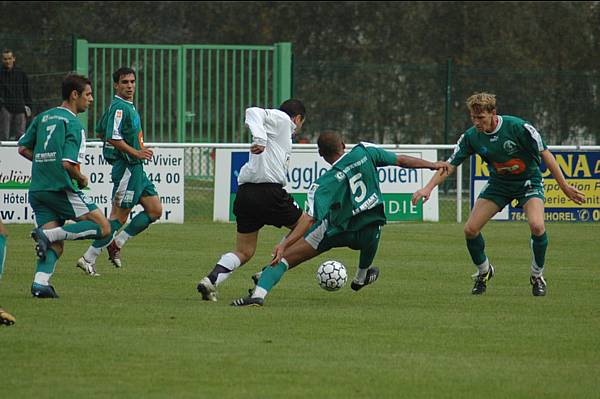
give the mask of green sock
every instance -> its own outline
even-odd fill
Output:
[[[150,224],[154,222],[145,211],[143,211],[135,216],[124,230],[129,236],[134,236],[140,233],[146,229]]]
[[[484,251],[485,247],[485,242],[481,233],[473,239],[466,239],[467,248],[474,264],[479,265],[485,262],[487,258]]]
[[[4,266],[6,254],[6,249],[5,251],[6,245],[6,236],[4,235],[0,235],[0,277],[1,279],[4,270]]]
[[[287,264],[281,260],[277,265],[273,266],[268,266],[264,269],[258,282],[257,286],[262,288],[269,292],[280,280],[288,268]]]
[[[44,273],[50,275],[54,274],[56,264],[58,259],[58,256],[55,251],[50,247],[46,253],[46,256],[44,260],[37,259],[36,273]]]
[[[113,238],[115,233],[122,227],[122,225],[118,219],[116,220],[110,220],[111,232],[108,237],[107,237],[103,239],[99,239],[95,240],[92,244],[93,247],[98,248],[103,248],[107,246],[111,242]]]
[[[541,236],[537,236],[531,235],[531,244],[535,266],[537,266],[537,269],[543,269],[545,262],[545,255],[548,244],[548,239],[545,231]]]
[[[67,233],[65,239],[70,240],[97,239],[103,236],[99,225],[93,222],[89,221],[81,221],[76,223],[63,225],[62,229]]]

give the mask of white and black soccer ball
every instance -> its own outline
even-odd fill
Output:
[[[318,268],[316,273],[316,277],[320,287],[328,291],[336,291],[343,287],[347,281],[347,272],[345,266],[341,262],[333,260],[329,260],[322,263]]]

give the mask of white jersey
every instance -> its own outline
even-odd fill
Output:
[[[250,130],[253,137],[253,144],[264,146],[265,150],[260,154],[250,154],[248,163],[243,166],[238,177],[238,186],[247,183],[277,183],[283,186],[287,184],[287,174],[292,146],[292,136],[296,127],[292,120],[285,112],[275,109],[265,109],[253,107],[246,110],[245,123]]]

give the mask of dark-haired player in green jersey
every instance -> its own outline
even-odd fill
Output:
[[[584,199],[584,194],[568,184],[554,157],[545,144],[537,130],[529,123],[517,117],[505,115],[501,116],[496,114],[496,102],[495,95],[483,92],[470,96],[466,103],[474,126],[467,130],[460,138],[453,154],[448,160],[451,165],[450,174],[466,159],[473,154],[479,154],[487,163],[490,170],[490,180],[481,192],[464,227],[467,248],[478,271],[474,276],[475,282],[471,294],[482,294],[486,291],[487,283],[494,275],[494,269],[484,251],[485,246],[481,231],[485,224],[497,213],[513,200],[518,202],[517,207],[522,207],[526,214],[531,232],[530,243],[533,254],[532,258],[530,282],[533,296],[546,296],[547,284],[543,276],[546,249],[548,242],[544,221],[544,191],[540,165],[542,160],[555,178],[561,189],[568,198],[577,204],[581,204]],[[426,201],[435,187],[443,182],[449,176],[436,173],[426,186],[413,194],[412,201],[414,205],[422,198]]]
[[[143,161],[152,159],[153,150],[144,147],[141,120],[133,102],[136,86],[136,75],[133,69],[123,66],[113,73],[113,85],[116,93],[113,100],[98,124],[96,130],[104,139],[103,157],[112,165],[111,177],[113,182],[112,206],[109,218],[113,235],[125,224],[132,210],[137,204],[141,204],[144,210],[136,215],[120,233],[102,240],[94,241],[82,257],[78,260],[77,265],[84,270],[95,265],[96,259],[104,247],[108,247],[109,258],[115,267],[122,267],[120,251],[129,238],[142,232],[152,223],[162,216],[162,206],[154,184],[149,180],[143,168]]]
[[[315,181],[308,193],[308,218],[303,218],[287,237],[274,248],[274,258],[270,265],[264,268],[251,296],[237,299],[232,302],[232,306],[262,306],[265,297],[287,270],[335,247],[348,247],[360,251],[358,269],[350,286],[355,292],[376,281],[379,275],[379,269],[372,266],[379,243],[381,226],[386,223],[383,200],[379,185],[377,166],[399,166],[409,168],[424,168],[442,170],[447,170],[448,164],[444,162],[432,162],[408,156],[395,154],[368,143],[361,143],[347,153],[341,136],[334,132],[325,132],[318,137],[319,154],[333,167]]]
[[[1,281],[4,269],[4,265],[6,256],[6,239],[8,234],[0,218],[0,279]],[[13,325],[16,321],[15,317],[0,307],[0,325]]]
[[[87,78],[79,75],[69,75],[62,82],[62,104],[38,115],[19,141],[19,154],[32,161],[31,181],[29,191],[29,202],[35,214],[37,227],[32,233],[32,238],[37,241],[36,249],[38,257],[35,276],[31,289],[32,295],[41,298],[54,298],[58,296],[49,281],[55,269],[56,263],[63,252],[63,240],[96,239],[108,236],[110,232],[110,226],[106,218],[93,202],[89,200],[81,190],[88,186],[88,178],[80,172],[79,166],[84,157],[86,132],[76,114],[86,111],[93,100],[91,84]],[[77,220],[74,224],[65,224],[65,220]],[[94,269],[89,271],[90,274],[95,273]]]

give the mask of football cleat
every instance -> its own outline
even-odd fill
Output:
[[[208,277],[204,277],[197,286],[197,290],[202,296],[202,300],[217,302],[217,291],[215,286],[213,285]]]
[[[6,325],[8,326],[14,324],[16,321],[15,317],[6,311],[4,309],[0,308],[0,325]]]
[[[42,285],[34,282],[31,287],[31,292],[33,296],[33,297],[40,298],[59,298],[59,297],[52,285]]]
[[[114,240],[108,245],[107,249],[109,260],[112,262],[115,267],[120,268],[122,265],[120,251],[121,253],[121,248],[119,248]]]
[[[530,283],[532,286],[532,292],[533,296],[545,296],[547,291],[547,285],[545,279],[541,276],[536,277],[531,275],[530,279]]]
[[[88,275],[93,277],[100,276],[100,274],[96,272],[95,265],[94,263],[89,262],[83,257],[82,257],[78,259],[77,264],[76,266],[81,269],[88,274]]]
[[[51,243],[41,227],[39,227],[34,229],[31,233],[31,238],[37,242],[35,247],[36,253],[39,259],[44,260],[49,247]]]
[[[351,286],[352,290],[357,291],[361,289],[365,286],[373,283],[378,279],[379,275],[379,269],[375,267],[373,267],[368,269],[363,283],[358,282],[355,280],[351,281]]]
[[[487,286],[488,281],[495,276],[495,271],[494,267],[490,264],[487,272],[479,274],[479,273],[473,275],[475,282],[474,286],[471,293],[474,295],[479,295],[485,293]]]
[[[248,306],[248,307],[252,306],[257,307],[255,306],[261,307],[264,303],[264,299],[262,298],[257,298],[259,297],[254,298],[249,296],[250,297],[239,298],[233,301],[230,305],[232,306],[239,307]]]

